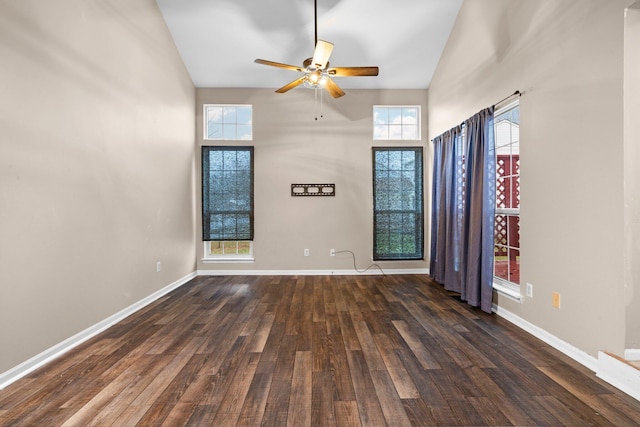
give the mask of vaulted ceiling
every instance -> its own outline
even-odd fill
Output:
[[[156,0],[196,87],[278,88],[299,76],[297,72],[253,63],[256,58],[300,66],[305,58],[312,56],[314,48],[314,0]],[[419,89],[428,87],[463,0],[317,0],[318,16],[318,38],[335,44],[330,60],[331,66],[378,66],[380,70],[378,77],[335,77],[336,82],[343,88],[390,89]]]

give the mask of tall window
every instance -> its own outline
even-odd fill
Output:
[[[202,203],[203,241],[208,242],[209,253],[204,255],[229,255],[234,247],[235,255],[247,253],[247,247],[238,241],[253,241],[253,147],[202,147]]]
[[[373,106],[374,133],[373,140],[420,140],[420,106]]]
[[[374,252],[373,256],[375,260],[416,260],[423,259],[423,240],[424,236],[423,223],[423,188],[422,147],[391,148],[387,147],[373,147],[374,235]]]
[[[494,284],[503,285],[519,294],[520,276],[520,228],[519,224],[520,206],[520,164],[519,141],[519,104],[515,102],[497,110],[494,119],[496,156],[496,196],[494,252]]]
[[[204,139],[209,140],[252,140],[252,105],[228,105],[206,104],[204,107]]]

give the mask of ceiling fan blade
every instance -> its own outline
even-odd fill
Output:
[[[303,83],[307,76],[303,76],[299,78],[276,90],[276,93],[284,93],[298,86]]]
[[[260,59],[255,59],[255,63],[271,66],[288,69],[290,70],[302,72],[304,71],[303,69],[297,66],[290,65],[271,61]]]
[[[318,69],[324,69],[327,65],[334,45],[332,43],[322,40],[318,40],[315,48],[313,57],[312,62],[314,66]]]
[[[345,95],[345,93],[332,79],[328,78],[325,83],[324,87],[329,93],[332,97],[337,98],[341,97],[341,96]]]
[[[364,67],[339,67],[329,68],[327,71],[328,75],[341,77],[346,76],[377,76],[379,72],[379,68],[376,66],[366,66]]]

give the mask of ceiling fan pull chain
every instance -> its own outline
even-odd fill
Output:
[[[318,113],[317,115],[318,105],[317,98],[318,90],[316,86],[314,89],[314,95],[315,99],[314,100],[315,118],[316,122],[318,119]]]
[[[324,91],[320,90],[320,117],[323,118],[323,92]]]

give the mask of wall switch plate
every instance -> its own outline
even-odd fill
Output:
[[[533,285],[530,283],[526,283],[526,296],[530,298],[533,298]]]
[[[160,272],[161,270],[161,262],[157,262],[156,269],[157,272]]]
[[[309,249],[304,249],[304,256],[307,257],[309,256]]]
[[[330,249],[330,256],[333,256],[331,257],[335,256],[335,249]]]

